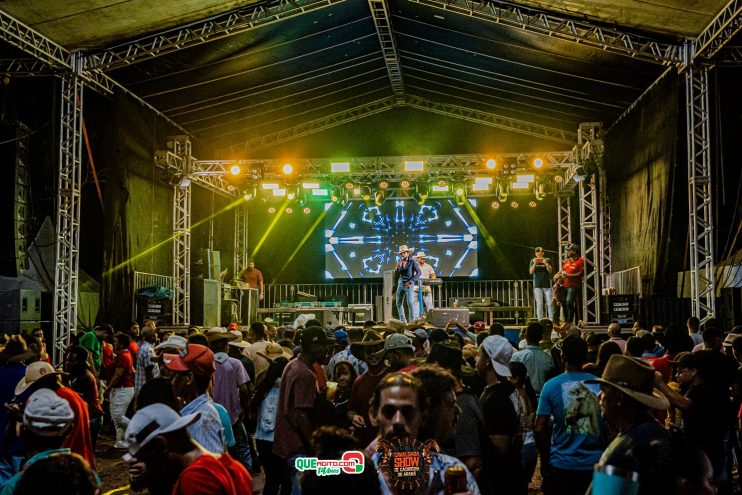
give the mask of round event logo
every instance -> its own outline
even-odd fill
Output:
[[[427,486],[428,471],[432,461],[431,452],[437,451],[437,445],[433,440],[422,443],[414,439],[398,439],[391,442],[381,439],[378,444],[377,452],[381,455],[379,462],[379,470],[383,472],[396,493],[405,494],[414,494]]]

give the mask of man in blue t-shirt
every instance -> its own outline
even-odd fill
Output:
[[[587,358],[587,343],[577,335],[564,338],[561,352],[565,369],[564,373],[546,382],[541,391],[534,428],[534,432],[541,457],[542,489],[545,495],[557,494],[562,495],[583,495],[590,484],[593,470],[607,444],[604,423],[601,416],[597,395],[600,388],[584,382],[595,378],[591,374],[580,371]]]

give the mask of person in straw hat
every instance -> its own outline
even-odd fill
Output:
[[[376,429],[372,426],[368,415],[369,409],[368,405],[377,385],[390,370],[384,361],[384,339],[380,333],[375,330],[367,330],[361,341],[351,344],[351,352],[354,357],[365,362],[368,366],[368,370],[357,378],[352,388],[348,408],[347,417],[357,434],[362,445],[368,445],[376,434]]]
[[[418,317],[417,310],[413,304],[414,296],[413,288],[420,276],[421,272],[419,265],[415,259],[409,257],[412,250],[406,244],[399,247],[397,254],[400,258],[396,266],[395,273],[395,278],[397,278],[397,286],[395,296],[397,308],[400,320],[404,323],[407,323],[402,299],[406,297],[410,320],[414,320]]]
[[[436,275],[433,266],[427,262],[427,256],[425,252],[420,251],[412,258],[417,261],[420,269],[420,279],[435,279]],[[434,308],[432,293],[432,287],[428,285],[422,285],[424,309],[426,313]],[[415,307],[419,309],[419,289],[416,285],[414,289],[415,293]]]

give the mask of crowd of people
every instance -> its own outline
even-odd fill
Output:
[[[0,495],[54,493],[101,494],[95,452],[99,436],[110,425],[129,474],[131,493],[172,494],[253,494],[253,477],[262,474],[264,495],[339,493],[525,494],[539,467],[543,494],[630,493],[705,494],[733,492],[734,468],[741,452],[739,437],[742,395],[742,328],[726,333],[717,320],[708,320],[702,328],[694,317],[684,325],[646,327],[641,321],[625,332],[615,323],[602,335],[568,323],[558,326],[545,317],[524,327],[518,342],[508,340],[503,324],[477,322],[467,327],[453,321],[439,329],[419,320],[408,324],[398,320],[329,329],[310,319],[296,329],[258,322],[244,328],[191,328],[181,335],[160,329],[150,320],[141,329],[135,322],[125,334],[105,325],[77,336],[66,351],[62,369],[54,369],[46,352],[43,331],[3,337],[0,365],[1,430]],[[389,466],[394,449],[419,449],[425,461],[414,482],[403,483]],[[346,452],[358,452],[359,470],[332,475],[305,468],[307,459],[340,460]],[[607,491],[608,486],[638,487],[638,491]]]

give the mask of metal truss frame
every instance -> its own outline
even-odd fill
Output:
[[[234,209],[235,222],[234,231],[234,270],[233,277],[236,278],[243,269],[247,267],[248,259],[248,208],[244,202]]]
[[[59,160],[56,194],[56,247],[55,280],[53,307],[53,363],[61,364],[64,352],[77,326],[80,215],[82,156],[83,82],[80,74],[82,67],[82,58],[76,53],[68,62],[74,72],[62,78],[61,93]]]
[[[173,199],[173,310],[173,325],[188,325],[190,321],[190,264],[191,216],[191,185],[188,181],[192,170],[191,142],[188,136],[174,136],[169,138],[173,149],[172,154],[177,157],[182,182],[176,183],[173,187],[174,192]]]
[[[577,20],[540,10],[522,7],[496,0],[408,0],[427,6],[522,30],[526,32],[553,37],[563,40],[662,65],[682,64],[682,49],[681,45],[661,41],[607,27],[598,26],[582,20]]]
[[[692,314],[700,319],[702,323],[715,316],[716,310],[715,293],[714,226],[712,204],[709,101],[708,67],[690,65],[685,73],[687,142],[688,158],[690,264]]]
[[[397,103],[403,103],[405,92],[399,57],[397,50],[391,19],[387,3],[387,0],[368,0],[369,6],[375,26],[389,76],[393,92],[396,99]]]
[[[576,134],[568,131],[495,114],[451,104],[433,102],[417,96],[406,95],[405,106],[481,124],[552,141],[571,144],[575,143]]]
[[[600,305],[601,301],[600,244],[599,206],[597,197],[596,176],[594,175],[580,182],[578,187],[579,201],[580,231],[580,243],[581,253],[584,260],[582,315],[582,320],[589,325],[599,324],[601,315]]]
[[[694,60],[702,58],[709,59],[713,58],[726,44],[731,39],[742,29],[742,0],[731,0],[725,6],[693,43],[694,51],[693,58]]]
[[[216,40],[231,36],[278,22],[340,3],[345,0],[279,0],[275,2],[264,2],[253,4],[182,27],[151,35],[132,42],[116,46],[89,56],[90,68],[109,71]]]
[[[559,246],[558,255],[560,262],[564,260],[567,249],[573,242],[572,238],[571,203],[570,195],[557,195],[557,230]]]
[[[383,179],[395,181],[417,176],[447,177],[463,180],[472,176],[493,173],[486,166],[486,161],[494,156],[498,162],[530,162],[537,156],[544,161],[543,173],[564,169],[574,165],[572,151],[553,151],[542,153],[515,153],[491,155],[429,155],[370,157],[358,157],[332,160],[327,158],[305,159],[292,162],[297,172],[291,180],[319,180],[332,182],[351,179],[366,182],[371,182]],[[255,159],[257,160],[198,160],[194,162],[194,175],[201,177],[227,175],[231,166],[236,165],[240,166],[246,174],[255,171],[265,180],[274,180],[285,181],[286,177],[279,170],[285,161]],[[425,164],[425,171],[421,173],[404,171],[404,162],[410,160],[423,160]],[[330,165],[332,161],[349,161],[351,169],[350,173],[332,174]]]
[[[610,198],[607,187],[607,180],[605,172],[600,172],[599,177],[598,191],[599,207],[600,258],[599,270],[601,278],[601,287],[608,288],[608,278],[612,271],[612,257],[611,234],[610,211]]]

